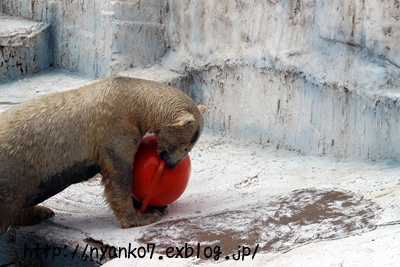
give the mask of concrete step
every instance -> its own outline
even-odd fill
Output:
[[[66,71],[61,71],[50,68],[37,74],[18,79],[0,83],[0,112],[6,110],[12,106],[34,97],[45,94],[59,92],[74,89],[95,82],[96,80],[88,78]]]
[[[43,22],[39,22],[7,16],[0,16],[0,81],[7,79],[20,77],[29,74],[38,72],[48,68],[52,63],[52,56],[50,42],[50,31],[49,24]]]
[[[81,86],[97,81],[97,79],[89,78],[67,71],[50,68],[39,73],[15,80],[0,81],[0,112],[3,111],[12,106],[34,97],[45,94],[75,89]],[[158,81],[164,83],[168,84],[184,91],[188,91],[191,84],[190,76],[172,71],[159,65],[154,65],[147,68],[136,68],[123,71],[118,74],[124,76]]]
[[[143,79],[152,80],[164,83],[179,89],[185,92],[185,93],[189,92],[189,89],[192,84],[192,80],[189,73],[180,73],[169,69],[165,67],[160,64],[156,64],[150,67],[142,68],[134,68],[119,72],[118,75],[130,77],[135,78],[139,78]]]

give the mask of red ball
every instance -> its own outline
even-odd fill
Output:
[[[143,203],[141,209],[142,213],[146,209],[147,205],[156,206],[165,206],[175,201],[182,195],[186,188],[188,183],[191,170],[191,166],[190,157],[188,156],[173,169],[168,168],[162,160],[158,157],[157,150],[157,141],[155,136],[151,135],[143,138],[136,154],[133,165],[132,188],[132,193],[135,199]]]

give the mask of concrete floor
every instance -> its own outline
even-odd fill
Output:
[[[54,259],[69,259],[73,257],[83,262],[82,251],[94,257],[93,264],[108,262],[103,266],[147,266],[154,263],[165,266],[207,266],[211,264],[250,266],[397,266],[400,258],[400,166],[392,162],[369,162],[302,155],[295,152],[262,146],[256,143],[244,143],[206,129],[198,143],[191,153],[192,173],[188,187],[182,197],[170,205],[160,222],[144,227],[121,229],[104,200],[99,176],[84,183],[71,186],[43,203],[55,211],[56,216],[48,221],[34,226],[13,228],[13,233],[40,246],[52,243],[52,249],[59,248],[61,252]],[[70,74],[50,71],[25,80],[0,85],[0,101],[3,105],[3,110],[16,103],[39,94],[74,88],[94,81]],[[186,258],[167,258],[172,255],[179,257],[178,251],[189,254],[193,248],[193,254]],[[249,254],[242,260],[238,252]],[[124,251],[132,251],[136,258]],[[46,263],[52,265],[50,258]]]

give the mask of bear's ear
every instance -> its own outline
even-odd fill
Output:
[[[201,104],[197,105],[198,108],[203,115],[207,110],[207,107],[203,105],[199,105]]]
[[[172,127],[179,126],[184,126],[189,124],[190,123],[195,121],[194,115],[188,112],[185,112],[181,114],[176,119],[168,126],[174,126]]]

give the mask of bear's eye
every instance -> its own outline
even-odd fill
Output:
[[[199,131],[197,128],[197,130],[191,139],[190,144],[191,144],[195,143],[199,135]]]

